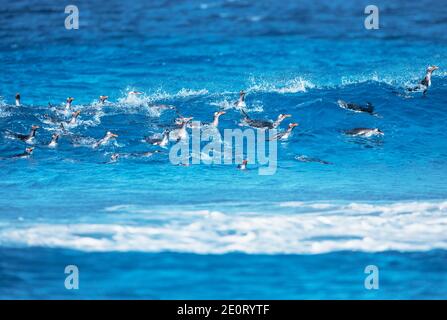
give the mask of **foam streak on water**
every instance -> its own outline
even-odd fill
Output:
[[[167,212],[128,205],[117,206],[106,208],[106,212],[121,215],[137,215],[139,223],[83,223],[77,222],[69,224],[24,223],[19,227],[8,225],[2,226],[0,230],[0,244],[11,246],[39,246],[55,248],[66,248],[87,251],[134,251],[155,252],[170,251],[206,254],[220,254],[234,252],[242,252],[252,254],[313,254],[347,250],[373,252],[390,250],[407,251],[423,251],[435,249],[447,249],[447,201],[443,202],[415,202],[374,205],[362,203],[339,204],[323,203],[301,203],[293,202],[281,203],[277,206],[297,209],[298,213],[292,211],[287,214],[271,214],[243,213],[233,214],[216,211],[171,211]]]

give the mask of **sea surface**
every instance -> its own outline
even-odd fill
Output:
[[[57,0],[0,1],[0,299],[104,299],[447,299],[447,169],[447,1],[373,1],[380,11],[380,29],[366,30],[364,9],[372,1],[336,0],[329,1],[209,0],[192,1],[144,0],[75,1],[79,11],[79,30],[65,29],[65,4]],[[234,104],[241,90],[247,91],[246,110],[254,119],[274,119],[281,113],[292,114],[279,128],[283,131],[291,121],[300,123],[288,141],[278,143],[277,171],[272,175],[259,175],[257,164],[249,164],[247,171],[237,170],[237,164],[196,164],[180,167],[169,162],[168,151],[144,142],[144,137],[161,134],[178,116],[174,110],[157,107],[162,104],[175,106],[177,111],[198,121],[210,122],[215,111],[224,110],[218,130],[241,128],[241,112]],[[28,133],[32,125],[38,125],[33,154],[28,160],[11,158],[30,146],[15,138],[11,132]],[[66,97],[75,97],[71,111],[81,110],[78,123],[62,132],[58,121],[69,119],[63,112]],[[427,94],[406,91],[422,79],[429,64],[438,66]],[[339,107],[337,100],[374,104],[376,114],[357,113]],[[376,265],[379,271],[379,290],[365,290],[365,266]],[[67,290],[64,286],[66,265],[79,267],[79,290]],[[380,128],[385,135],[376,137],[350,137],[343,132],[357,127]],[[118,139],[96,149],[91,146],[108,131],[118,134]],[[54,132],[61,132],[58,148],[47,148]],[[149,157],[131,156],[159,149],[163,151]],[[14,95],[20,91],[22,107],[15,107]],[[110,96],[105,105],[98,104],[98,95]],[[117,162],[109,161],[113,153],[121,154]]]

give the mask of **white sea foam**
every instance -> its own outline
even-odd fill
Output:
[[[157,104],[162,101],[177,99],[181,99],[195,96],[199,96],[208,94],[208,90],[204,89],[195,90],[191,89],[183,88],[176,93],[171,94],[161,89],[158,89],[151,93],[130,94],[134,90],[128,87],[124,92],[123,96],[118,99],[116,106],[122,110],[124,110],[128,113],[137,113],[143,110],[148,113],[149,116],[154,117],[160,117],[162,113],[165,109],[157,107]]]
[[[0,118],[7,117],[8,117],[12,114],[11,113],[4,110],[5,107],[7,106],[3,99],[3,97],[0,97]]]
[[[419,83],[425,74],[425,70],[421,69],[417,70],[412,69],[408,69],[398,74],[380,74],[376,72],[366,74],[348,75],[341,77],[340,82],[341,83],[337,83],[321,86],[324,87],[332,88],[340,86],[346,86],[371,82],[379,83],[388,85],[397,88],[404,88],[413,87]],[[434,74],[434,78],[441,78],[446,76],[447,72],[438,72],[438,71]]]
[[[166,100],[176,98],[183,98],[187,97],[205,95],[209,93],[207,89],[201,89],[197,90],[185,88],[180,89],[177,93],[172,94],[165,91],[161,89],[158,89],[151,93],[145,93],[143,92],[139,94],[131,94],[131,92],[135,90],[128,88],[125,91],[123,96],[118,99],[119,105],[124,107],[127,106],[149,106],[154,103],[162,100]]]
[[[210,105],[219,107],[221,109],[225,110],[234,109],[238,110],[240,109],[234,102],[236,101],[230,101],[226,99],[222,99],[224,100],[215,101],[211,102]],[[263,112],[264,110],[263,105],[261,101],[254,101],[247,106],[243,109],[247,112]]]
[[[19,225],[0,225],[0,244],[16,246],[38,246],[67,248],[85,251],[134,251],[157,252],[166,251],[187,252],[203,254],[222,254],[230,252],[242,252],[250,254],[316,254],[344,250],[375,252],[390,250],[409,251],[422,251],[434,249],[447,249],[447,201],[439,202],[403,202],[383,204],[349,203],[344,204],[326,203],[284,202],[277,205],[279,213],[226,213],[219,211],[200,210],[196,211],[183,211],[177,210],[165,211],[130,205],[113,206],[105,209],[106,213],[115,216],[139,216],[138,223],[97,223],[47,224],[23,222]]]
[[[309,89],[315,88],[315,85],[309,81],[305,80],[300,77],[294,78],[281,83],[275,83],[267,81],[251,79],[252,84],[247,90],[248,92],[253,91],[270,92],[274,92],[282,94],[305,92]]]
[[[182,88],[174,97],[185,97],[196,96],[205,95],[209,93],[208,90],[204,89],[196,90]]]

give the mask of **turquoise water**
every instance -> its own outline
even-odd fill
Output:
[[[443,2],[420,1],[416,3],[376,1],[380,11],[380,30],[366,30],[363,25],[365,1],[326,1],[279,3],[264,1],[232,1],[135,1],[131,3],[79,1],[80,29],[68,31],[64,27],[64,6],[50,1],[19,1],[0,5],[0,159],[0,298],[263,298],[267,299],[320,298],[374,299],[379,298],[445,298],[447,291],[445,266],[447,193],[445,110],[447,85],[445,18],[447,7]],[[155,107],[161,104],[174,105],[183,115],[210,122],[215,111],[225,110],[218,129],[239,128],[241,114],[233,105],[241,89],[247,91],[247,110],[253,118],[275,119],[280,112],[293,115],[281,127],[294,120],[300,124],[289,140],[278,144],[278,169],[273,176],[259,176],[256,164],[244,172],[236,169],[236,164],[176,166],[170,163],[167,151],[147,158],[124,155],[158,149],[141,141],[146,136],[159,134],[173,123],[177,113]],[[44,115],[57,116],[68,96],[75,97],[72,109],[81,111],[78,124],[62,135],[56,150],[45,147],[59,127]],[[11,138],[7,131],[26,133],[33,124],[39,125],[33,155],[28,159],[10,159],[27,147],[23,142]],[[405,88],[419,83],[428,65],[439,65],[427,95],[406,92]],[[69,263],[80,266],[80,291],[64,290],[64,269]],[[365,265],[378,265],[382,281],[378,291],[364,290]],[[338,99],[364,104],[369,100],[375,107],[376,116],[344,110],[336,103]],[[348,137],[342,131],[358,127],[378,127],[386,134],[382,137]],[[109,130],[119,135],[116,141],[94,150],[91,145]],[[300,156],[320,159],[330,164],[298,161]],[[14,93],[21,92],[23,107],[14,107]],[[109,95],[109,102],[103,107],[96,102],[99,95]],[[117,162],[109,163],[112,152],[122,154]],[[127,93],[134,89],[144,93],[135,97]]]

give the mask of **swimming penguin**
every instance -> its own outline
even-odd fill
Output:
[[[69,132],[66,127],[67,123],[66,122],[64,126],[64,122],[61,122],[59,128],[64,134],[68,134]]]
[[[356,112],[360,112],[367,113],[371,115],[374,115],[374,109],[373,105],[369,102],[368,101],[366,105],[360,105],[353,103],[349,103],[342,100],[338,100],[337,102],[341,108],[342,108]]]
[[[367,137],[378,136],[383,136],[384,134],[384,132],[377,128],[355,128],[353,129],[344,131],[344,132],[346,135],[355,136]]]
[[[180,128],[176,130],[174,134],[176,137],[177,142],[185,139],[188,137],[187,128],[188,124],[193,118],[194,117],[191,117],[187,118],[181,118],[180,127]],[[178,118],[177,120],[179,120]]]
[[[163,134],[162,138],[156,138],[146,137],[145,140],[147,143],[158,146],[163,147],[167,146],[169,142],[169,130],[165,130],[163,133]]]
[[[242,108],[246,107],[245,98],[246,94],[243,90],[241,91],[240,91],[239,95],[240,95],[238,100],[235,103],[234,101],[234,105],[238,108]]]
[[[428,89],[431,85],[431,80],[432,74],[434,71],[439,69],[439,67],[437,66],[429,66],[426,71],[426,74],[422,81],[416,86],[412,88],[409,88],[408,91],[418,91],[423,90],[423,94],[425,95],[426,94]]]
[[[118,137],[118,135],[113,133],[109,131],[110,132],[107,132],[105,136],[101,139],[97,141],[97,142],[93,144],[93,148],[98,148],[98,147],[106,144],[112,139],[114,139]]]
[[[215,112],[214,115],[213,122],[205,124],[206,125],[210,126],[215,127],[217,128],[219,123],[219,119],[221,115],[226,114],[226,112],[224,111],[217,111],[219,112]]]
[[[272,137],[273,138],[268,139],[268,141],[277,140],[279,140],[284,141],[288,139],[291,134],[293,129],[300,124],[296,123],[290,123],[288,127],[288,129],[283,132],[277,134]]]
[[[21,105],[20,100],[21,98],[20,93],[17,93],[15,96],[15,105],[18,107],[22,106]]]
[[[101,95],[100,97],[99,95],[99,100],[100,104],[104,104],[105,102],[108,98],[108,96]]]
[[[152,152],[151,151],[142,153],[139,155],[142,157],[150,157],[157,153],[161,153],[161,151],[160,150],[156,150]]]
[[[25,134],[21,134],[12,132],[9,133],[11,134],[16,138],[22,141],[30,144],[34,142],[34,139],[37,129],[41,128],[39,126],[33,125],[31,128],[30,133],[26,135]]]
[[[283,120],[292,116],[289,114],[280,114],[277,119],[276,121],[266,120],[259,120],[251,119],[247,113],[242,109],[241,108],[241,112],[245,115],[244,122],[247,124],[252,127],[264,129],[272,129],[276,128],[280,125]]]
[[[52,148],[56,148],[58,144],[58,142],[60,135],[56,133],[55,132],[52,136],[52,140],[51,141],[48,145],[48,147]]]
[[[74,99],[73,97],[68,97],[66,101],[66,103],[65,107],[67,110],[71,108],[72,103]]]
[[[113,153],[110,158],[110,162],[115,162],[119,159],[120,155],[117,153]]]
[[[243,160],[242,163],[237,166],[238,169],[241,170],[245,170],[247,169],[247,165],[248,161],[247,160]]]
[[[300,156],[296,156],[295,159],[302,162],[312,162],[319,163],[327,165],[332,164],[332,163],[327,161],[316,158],[305,156],[307,155],[302,155]]]
[[[72,117],[71,119],[67,124],[72,126],[76,124],[78,116],[80,115],[81,111],[78,110],[78,111],[72,113]]]
[[[24,152],[20,154],[15,155],[11,157],[13,159],[28,158],[32,155],[34,148],[35,147],[29,147],[27,148],[26,148]]]

